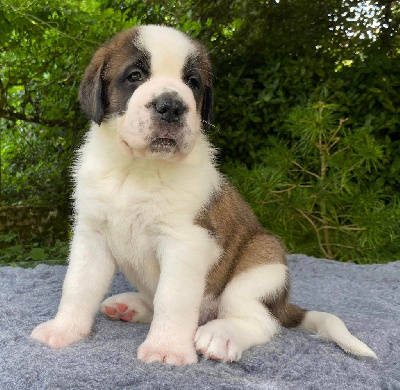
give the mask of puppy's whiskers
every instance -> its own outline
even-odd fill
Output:
[[[211,126],[218,130],[219,130],[218,127],[211,123],[207,121],[202,119],[201,122],[202,122],[208,125],[209,126]]]

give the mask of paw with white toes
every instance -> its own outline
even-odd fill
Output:
[[[175,340],[160,336],[158,337],[148,337],[139,348],[136,356],[145,363],[160,362],[180,366],[197,363],[198,359],[193,343],[183,343],[182,341],[174,339]]]
[[[89,323],[88,326],[74,327],[71,325],[73,321],[69,322],[64,322],[54,319],[47,322],[41,324],[36,327],[32,332],[30,336],[31,338],[39,341],[48,345],[53,348],[63,348],[84,338],[90,331],[90,327]]]
[[[103,315],[113,320],[121,320],[127,322],[133,322],[149,323],[151,322],[153,313],[151,309],[145,302],[141,294],[136,292],[128,292],[112,296],[103,301],[100,308]]]
[[[217,319],[206,324],[198,328],[194,339],[196,348],[197,352],[198,351],[207,359],[217,360],[225,362],[233,362],[239,360],[243,352],[236,340],[237,336],[234,328],[230,324],[229,322],[222,319]]]

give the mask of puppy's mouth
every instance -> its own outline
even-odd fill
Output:
[[[153,152],[163,154],[171,153],[172,152],[176,150],[177,144],[176,140],[169,138],[160,137],[153,140],[150,145],[150,150]]]

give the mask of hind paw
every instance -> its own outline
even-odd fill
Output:
[[[239,360],[243,352],[236,340],[236,336],[223,320],[214,320],[198,328],[194,339],[196,348],[206,359],[219,360],[225,362],[233,362]]]

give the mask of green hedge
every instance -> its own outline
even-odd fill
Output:
[[[399,30],[400,10],[398,2],[373,1],[368,11],[359,1],[257,0],[247,1],[217,0],[210,2],[191,1],[99,0],[83,2],[77,0],[28,2],[6,0],[0,4],[0,91],[1,161],[2,175],[1,204],[51,204],[68,208],[70,188],[69,168],[73,154],[87,127],[87,122],[78,105],[77,90],[84,69],[96,47],[116,32],[140,24],[158,23],[176,27],[205,43],[214,64],[215,114],[210,136],[219,150],[221,169],[228,174],[251,204],[264,225],[282,236],[291,251],[344,260],[379,261],[399,258],[398,194],[400,187],[400,93]],[[319,146],[312,134],[326,135],[330,154]],[[325,174],[321,174],[321,159],[329,160]],[[338,140],[328,141],[334,133]]]

